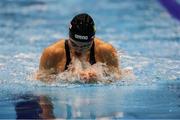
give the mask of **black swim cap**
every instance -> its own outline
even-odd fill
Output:
[[[93,20],[91,16],[85,13],[81,13],[81,14],[76,15],[72,20],[70,23],[69,30],[69,37],[76,41],[83,42],[89,42],[93,40],[92,38],[96,37],[95,36],[95,25]]]

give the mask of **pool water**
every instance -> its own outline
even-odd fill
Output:
[[[9,0],[2,0],[0,3],[0,79],[0,119],[33,118],[52,118],[71,119],[75,118],[108,119],[119,119],[117,118],[128,119],[132,118],[137,119],[147,118],[145,119],[180,119],[180,21],[173,18],[157,0],[127,0],[123,1],[119,0],[107,0],[99,1],[93,0],[89,1],[79,0],[74,1],[72,0],[21,0],[17,1]],[[109,84],[98,84],[60,83],[46,84],[42,82],[33,80],[34,73],[38,70],[39,58],[44,48],[61,38],[68,38],[68,24],[74,15],[81,12],[88,12],[94,19],[96,24],[97,36],[105,41],[110,43],[118,50],[120,62],[123,69],[132,68],[136,79],[132,80],[127,77],[120,81]]]

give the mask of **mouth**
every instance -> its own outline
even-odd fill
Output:
[[[78,53],[83,53],[87,51],[88,49],[79,48],[75,48],[75,52]]]

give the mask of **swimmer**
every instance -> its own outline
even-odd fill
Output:
[[[100,39],[95,37],[95,31],[96,33],[94,21],[91,16],[85,13],[82,13],[75,16],[70,23],[69,28],[69,38],[67,39],[62,39],[53,44],[46,48],[44,50],[40,59],[39,70],[42,73],[47,74],[44,76],[48,77],[48,75],[56,75],[65,71],[71,71],[71,72],[77,68],[75,68],[70,67],[70,66],[77,63],[76,60],[79,60],[82,64],[82,69],[78,71],[78,72],[82,81],[83,80],[87,83],[94,81],[97,79],[97,74],[96,70],[90,70],[86,67],[83,67],[87,65],[88,63],[91,67],[92,66],[97,63],[101,63],[106,64],[108,71],[109,72],[104,74],[116,74],[116,79],[120,79],[121,75],[120,67],[116,49],[111,45],[105,42],[104,42]],[[43,78],[37,75],[37,79],[41,80],[45,78]]]

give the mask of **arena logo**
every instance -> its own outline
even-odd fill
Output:
[[[78,39],[84,40],[88,40],[88,36],[83,36],[75,34],[75,38]]]

